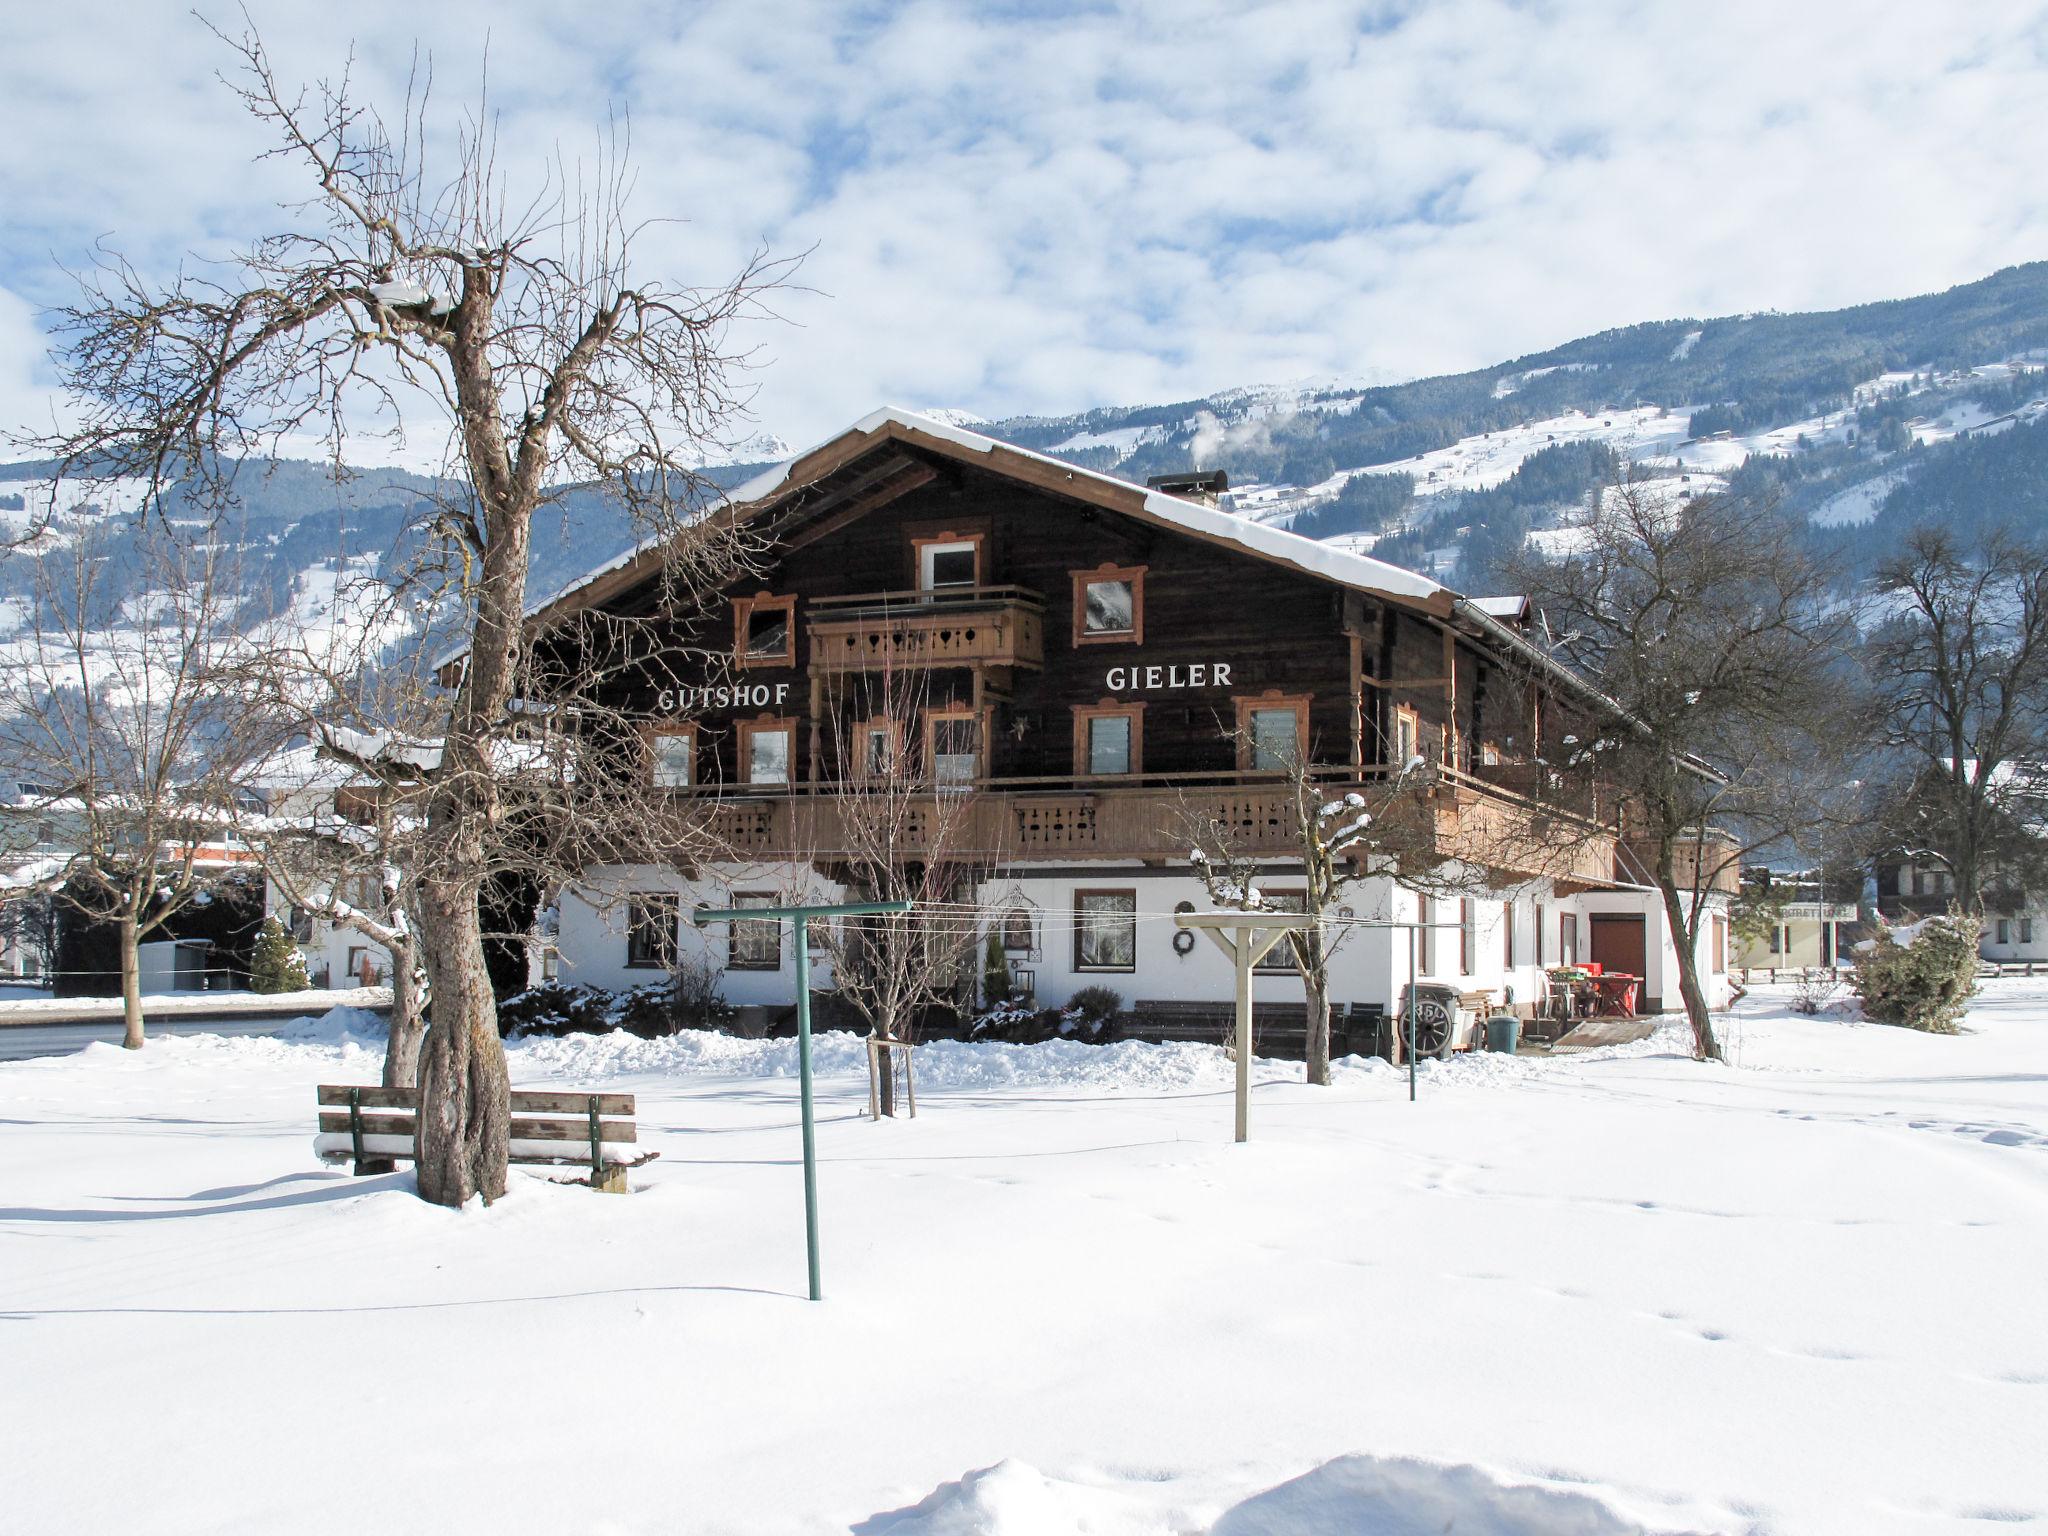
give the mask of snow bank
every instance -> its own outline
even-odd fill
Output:
[[[1437,1536],[1448,1531],[1463,1536],[1627,1536],[1647,1530],[1586,1494],[1541,1487],[1504,1485],[1474,1467],[1443,1466],[1412,1459],[1386,1459],[1363,1455],[1341,1457],[1240,1504],[1213,1527],[1212,1536],[1315,1536],[1368,1532],[1375,1536]]]
[[[1010,1458],[942,1485],[913,1507],[877,1515],[852,1527],[854,1536],[1040,1536],[1051,1531],[1087,1536],[1157,1536],[1168,1531],[1233,1536],[1439,1536],[1642,1536],[1650,1529],[1583,1492],[1501,1482],[1475,1467],[1442,1465],[1418,1459],[1351,1455],[1333,1459],[1298,1477],[1243,1499],[1213,1523],[1182,1508],[1161,1507],[1156,1486],[1105,1487],[1054,1478],[1019,1460]]]

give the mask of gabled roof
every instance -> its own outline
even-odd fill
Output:
[[[1452,593],[1437,582],[1401,567],[1246,520],[1200,502],[1151,490],[900,408],[888,407],[870,414],[840,434],[772,468],[730,492],[706,512],[748,518],[775,505],[787,495],[891,440],[1017,479],[1143,521],[1223,544],[1347,587],[1425,605],[1448,617]],[[660,540],[652,537],[528,606],[529,619],[600,601],[652,574],[660,563]]]

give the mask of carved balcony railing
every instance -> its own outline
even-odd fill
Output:
[[[824,674],[872,671],[888,667],[1007,666],[1041,668],[1044,662],[1043,599],[1039,594],[1013,585],[870,594],[812,599],[807,605],[810,667]]]

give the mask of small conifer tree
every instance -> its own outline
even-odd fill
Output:
[[[251,965],[252,987],[257,993],[272,994],[306,990],[310,985],[303,956],[295,943],[275,916],[268,916],[264,921],[255,942]]]
[[[983,998],[985,1005],[992,1007],[1007,1000],[1012,992],[1005,948],[999,927],[992,926],[987,934],[984,959]]]

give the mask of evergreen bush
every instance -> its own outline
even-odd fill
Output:
[[[1080,1033],[1099,1042],[1109,1038],[1121,1013],[1123,1001],[1120,994],[1107,986],[1093,985],[1081,989],[1072,996],[1062,1011],[1063,1033]]]
[[[1853,985],[1866,1016],[1875,1021],[1936,1033],[1957,1034],[1959,1020],[1975,990],[1980,925],[1976,919],[1954,912],[1881,932],[1858,946]]]
[[[303,955],[276,916],[268,916],[263,921],[254,945],[251,961],[251,986],[256,993],[277,994],[307,990],[310,984]]]

